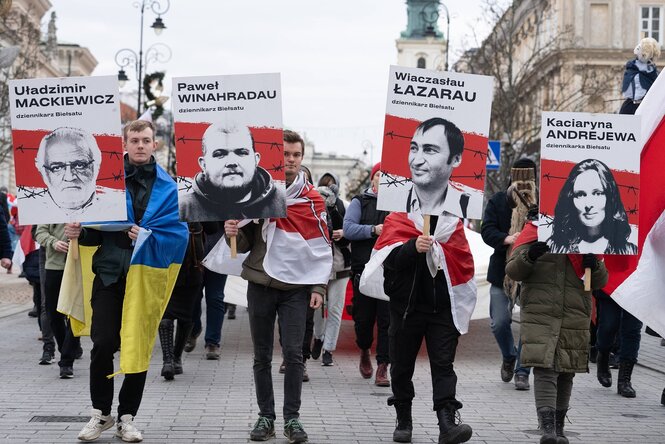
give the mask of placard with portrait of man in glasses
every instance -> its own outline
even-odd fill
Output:
[[[122,160],[122,142],[116,81],[110,77],[19,80],[10,82],[10,98],[12,106],[12,125],[19,218],[21,224],[112,221],[125,220],[127,216],[124,187],[124,170]]]

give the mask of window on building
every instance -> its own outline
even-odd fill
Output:
[[[639,38],[651,37],[661,43],[661,37],[663,33],[663,6],[642,6],[640,11]]]
[[[426,59],[423,57],[419,57],[417,61],[417,68],[426,68]]]

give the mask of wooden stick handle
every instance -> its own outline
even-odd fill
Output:
[[[423,227],[423,234],[429,236],[430,234],[430,215],[424,215],[423,218],[424,218]]]
[[[584,281],[584,290],[587,291],[591,291],[591,269],[589,268],[585,268]]]
[[[69,248],[71,252],[73,260],[78,260],[79,258],[79,248],[78,239],[71,239],[69,244]]]
[[[231,236],[230,239],[231,254],[231,258],[236,258],[237,256],[237,241],[236,236]]]

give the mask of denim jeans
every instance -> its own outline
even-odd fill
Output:
[[[490,315],[491,321],[490,326],[505,361],[516,359],[517,363],[515,373],[521,373],[530,374],[530,368],[521,367],[519,361],[519,353],[521,350],[521,342],[516,350],[511,326],[512,322],[512,306],[510,298],[505,293],[502,287],[491,285],[490,290]]]
[[[283,413],[285,421],[299,417],[299,411],[301,403],[302,379],[304,370],[302,349],[310,292],[307,286],[288,291],[274,289],[249,282],[247,292],[249,322],[254,351],[254,361],[253,368],[257,402],[260,410],[259,415],[272,419],[276,419],[271,367],[273,353],[275,317],[278,319],[283,358],[286,365],[284,377],[284,400]]]
[[[327,317],[323,318],[323,306],[314,313],[314,337],[323,341],[323,350],[331,351],[335,351],[340,329],[345,299],[347,284],[350,278],[343,278],[328,281],[327,296]]]
[[[200,292],[198,302],[194,304],[194,312],[192,317],[193,323],[192,335],[197,336],[202,332],[201,313],[201,301],[204,295],[206,300],[206,319],[205,344],[221,346],[221,341],[222,329],[225,313],[224,292],[227,275],[218,273],[205,269],[204,272],[204,282]]]
[[[641,337],[642,322],[623,309],[610,297],[605,294],[597,295],[598,311],[598,324],[596,342],[597,351],[605,353],[609,353],[613,345],[615,337],[618,331],[620,342],[619,357],[620,361],[628,361],[633,363],[637,362],[638,355]]]

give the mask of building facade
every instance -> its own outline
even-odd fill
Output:
[[[0,66],[0,81],[2,92],[0,99],[0,186],[6,186],[11,192],[15,191],[15,180],[7,88],[7,81],[12,79],[48,77],[86,76],[91,74],[98,62],[88,49],[74,43],[57,42],[56,12],[46,15],[52,7],[50,0],[13,0],[10,6],[0,18],[0,51],[15,48],[18,55],[6,66]],[[42,33],[42,22],[48,17],[47,31]]]
[[[490,138],[502,140],[502,168],[499,174],[506,179],[508,166],[517,158],[525,155],[538,156],[540,141],[540,124],[542,111],[590,112],[607,113],[617,112],[622,103],[621,88],[624,67],[627,61],[634,58],[633,50],[642,37],[653,37],[662,44],[665,0],[515,0],[495,22],[492,32],[479,47],[467,51],[454,66],[455,71],[490,75],[496,78]],[[494,183],[500,189],[505,183]]]

